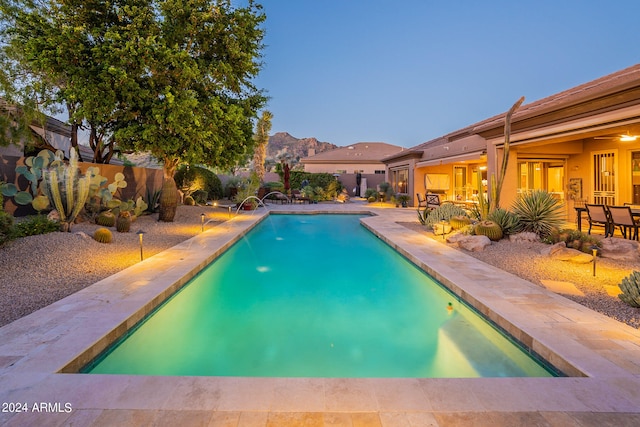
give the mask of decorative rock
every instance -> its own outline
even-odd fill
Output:
[[[444,229],[444,234],[447,234],[451,232],[452,228],[451,224],[445,223],[437,223],[433,224],[433,231],[435,235],[442,235]]]
[[[549,248],[548,253],[549,256],[554,259],[576,263],[588,263],[593,260],[593,256],[577,250],[575,249],[567,248],[565,242],[560,242],[553,245]]]
[[[636,241],[629,240],[618,238],[607,238],[602,240],[602,245],[599,251],[599,253],[602,257],[622,261],[636,261],[640,262],[640,244]]]
[[[523,243],[538,242],[540,241],[540,237],[535,233],[531,232],[523,232],[515,234],[509,236],[509,238],[510,242],[517,243]]]
[[[486,236],[472,235],[468,235],[460,233],[453,235],[447,239],[447,242],[457,244],[457,246],[463,249],[470,251],[481,251],[487,246],[491,245],[491,240]]]
[[[58,221],[61,219],[57,210],[52,210],[47,216],[48,219],[52,221]]]
[[[74,232],[74,234],[86,240],[92,239],[93,238],[86,233],[81,231],[78,232]]]

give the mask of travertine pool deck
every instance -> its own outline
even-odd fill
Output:
[[[415,220],[415,209],[386,209],[376,204],[366,205],[351,203],[343,205],[304,205],[270,206],[271,211],[373,212],[361,222],[419,266],[423,268],[511,334],[570,376],[559,378],[405,379],[248,378],[91,375],[69,373],[84,363],[184,283],[268,213],[264,210],[240,215],[189,240],[0,329],[0,424],[11,426],[59,425],[98,426],[125,425],[281,426],[292,425],[370,426],[483,425],[490,426],[540,425],[621,426],[640,425],[640,332],[533,284],[481,262],[396,223]]]

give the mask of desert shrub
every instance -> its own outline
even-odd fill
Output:
[[[394,194],[394,191],[390,183],[386,182],[382,182],[379,186],[380,191],[384,193],[385,195],[385,200],[389,201]]]
[[[177,170],[174,179],[179,189],[187,195],[191,195],[197,191],[204,191],[209,199],[217,200],[223,197],[223,190],[221,182],[217,175],[211,171],[205,168],[197,166],[192,166],[184,165]]]
[[[207,201],[210,197],[208,195],[207,191],[203,190],[195,190],[191,195],[196,204],[206,204]]]
[[[3,207],[4,200],[2,195],[0,192],[0,245],[12,239],[13,216],[6,212]]]
[[[625,277],[619,285],[618,285],[622,292],[622,293],[617,296],[624,302],[633,307],[640,308],[640,271],[633,271],[629,276]]]
[[[500,226],[504,235],[510,235],[519,232],[521,227],[518,216],[512,212],[501,208],[498,208],[493,211],[487,216],[487,220],[493,221]]]
[[[284,192],[284,183],[283,183],[279,181],[269,181],[271,182],[266,182],[261,185],[265,188],[269,190],[267,192],[276,191]]]
[[[56,221],[50,220],[44,215],[33,215],[21,220],[15,224],[13,232],[15,237],[22,237],[45,234],[61,230],[60,229],[60,224]]]
[[[364,198],[369,199],[370,197],[374,197],[374,202],[378,195],[378,191],[374,188],[367,188],[364,194]]]
[[[446,203],[441,205],[427,213],[425,208],[425,214],[424,225],[432,229],[434,224],[443,221],[449,221],[453,216],[466,215],[466,213],[464,209],[451,203]]]
[[[570,229],[564,229],[562,230],[555,230],[548,236],[544,239],[544,243],[556,244],[554,243],[564,242],[568,248],[576,249],[586,253],[591,253],[594,247],[600,247],[602,244],[600,240],[593,236],[581,231]]]
[[[302,189],[302,182],[306,180],[311,187],[321,187],[324,189],[328,188],[328,187],[331,182],[336,180],[332,174],[328,173],[314,173],[299,171],[290,171],[290,187],[293,189]]]
[[[544,238],[550,235],[554,229],[559,229],[564,222],[562,206],[552,195],[543,190],[534,190],[519,195],[513,205],[512,210],[518,217],[522,231],[533,232]]]

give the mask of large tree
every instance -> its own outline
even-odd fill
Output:
[[[249,0],[247,7],[234,8],[228,0],[166,0],[158,3],[152,58],[146,64],[146,72],[141,76],[140,85],[148,95],[135,100],[131,109],[133,120],[121,121],[115,130],[115,137],[121,147],[137,151],[149,151],[164,163],[164,180],[159,219],[172,221],[178,197],[173,176],[180,162],[207,164],[227,169],[253,149],[253,120],[265,101],[265,96],[251,82],[260,70],[263,33],[261,25],[265,18],[260,6]]]

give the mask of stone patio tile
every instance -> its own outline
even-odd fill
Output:
[[[222,378],[215,378],[219,385],[221,392],[219,403],[218,410],[223,411],[270,411],[274,398],[275,383],[270,379],[266,378],[238,378],[234,377]]]
[[[324,427],[324,421],[322,413],[312,412],[269,412],[266,425],[268,427],[277,427],[286,426],[297,427],[301,426],[308,427]]]
[[[166,410],[161,412],[160,416],[154,422],[154,427],[173,427],[178,426],[201,427],[209,427],[212,417],[212,411],[192,410]]]
[[[111,410],[104,410],[96,419],[91,426],[92,427],[132,426],[147,426],[156,425],[157,420],[163,416],[162,411],[154,410],[109,409]]]
[[[325,380],[325,388],[326,410],[331,412],[338,411],[376,411],[378,408],[375,394],[372,388],[372,381],[367,379],[353,379],[331,378]]]
[[[273,379],[274,385],[274,398],[273,403],[270,409],[273,411],[284,411],[293,410],[311,412],[320,412],[324,411],[326,407],[325,396],[325,385],[323,379],[309,378],[280,378]]]
[[[353,427],[382,427],[381,421],[377,413],[365,412],[360,413],[356,412],[351,414],[351,419]]]
[[[353,425],[350,414],[346,412],[324,412],[323,415],[324,427],[352,427]]]
[[[239,422],[240,416],[240,412],[222,412],[216,411],[211,414],[211,419],[210,419],[208,427],[237,427]]]
[[[245,412],[240,412],[240,415],[238,423],[238,427],[263,427],[267,426],[267,422],[269,414],[268,412]]]
[[[429,400],[425,395],[420,383],[417,379],[381,379],[376,381],[373,387],[379,410],[382,411],[403,411],[430,410]]]
[[[469,379],[420,379],[418,380],[426,398],[429,402],[429,407],[436,411],[484,411],[485,407],[475,394],[468,392]]]

